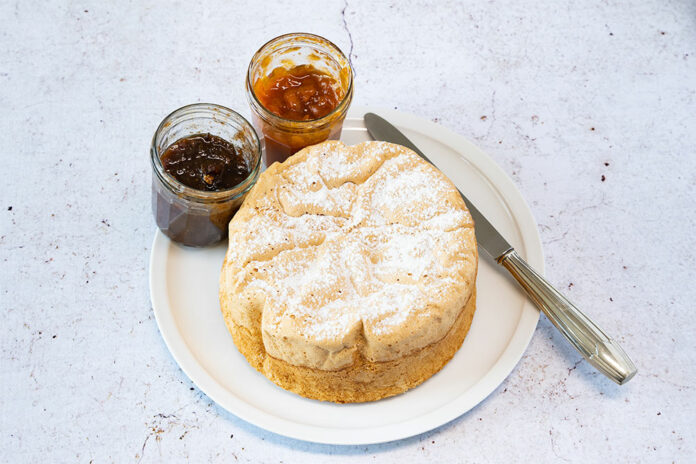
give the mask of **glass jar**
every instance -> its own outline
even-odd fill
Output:
[[[219,105],[204,103],[185,106],[173,112],[162,121],[153,136],[151,148],[152,180],[152,207],[156,222],[163,233],[173,240],[184,245],[198,247],[214,244],[227,237],[229,221],[240,206],[246,194],[255,183],[260,173],[261,147],[259,139],[254,129],[246,119],[232,110]],[[232,188],[216,191],[203,191],[186,186],[164,170],[161,158],[166,149],[179,139],[201,133],[211,133],[233,144],[237,153],[241,153],[250,173],[246,179]]]
[[[265,150],[263,155],[266,166],[270,166],[273,162],[281,162],[304,147],[328,140],[336,140],[340,138],[343,122],[353,97],[353,74],[350,62],[337,46],[326,39],[316,35],[305,33],[293,33],[280,36],[263,45],[252,58],[248,70],[246,84],[246,92],[252,112],[252,121],[258,133],[263,135]],[[286,119],[271,112],[264,107],[254,90],[257,83],[268,76],[274,70],[280,67],[287,69],[308,64],[328,75],[338,84],[336,90],[339,103],[329,114],[318,119],[301,121]]]

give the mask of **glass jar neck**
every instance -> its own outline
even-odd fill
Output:
[[[252,109],[266,124],[290,132],[301,132],[328,128],[335,120],[344,116],[351,102],[353,93],[353,74],[350,62],[337,46],[325,38],[313,34],[303,33],[293,33],[277,37],[264,44],[253,56],[248,69],[246,81],[247,98]],[[327,68],[332,69],[332,77],[336,79],[340,88],[341,99],[337,106],[328,114],[318,119],[310,120],[294,120],[281,117],[264,107],[255,92],[255,86],[258,80],[263,78],[275,66],[287,67],[287,62],[294,62],[294,58],[289,56],[301,49],[309,50],[315,64],[321,62],[325,63],[330,62]],[[275,59],[277,65],[272,65]]]
[[[230,109],[219,105],[206,103],[200,103],[185,106],[176,110],[163,119],[153,136],[150,153],[153,174],[163,186],[173,193],[183,198],[198,202],[209,203],[223,202],[245,194],[253,185],[261,169],[261,146],[257,135],[252,127],[242,116]],[[209,121],[216,125],[227,125],[233,130],[242,134],[250,150],[254,151],[249,176],[241,183],[232,188],[218,191],[203,191],[186,186],[165,171],[161,158],[165,150],[178,139],[192,134],[176,135],[180,126],[197,119]]]

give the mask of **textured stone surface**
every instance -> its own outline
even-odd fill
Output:
[[[683,1],[502,2],[391,2],[285,2],[276,8],[264,2],[154,5],[136,3],[5,1],[0,6],[0,92],[3,180],[0,184],[0,284],[1,330],[0,461],[7,462],[224,462],[386,462],[566,461],[571,462],[693,462],[696,458],[696,325],[694,321],[696,224],[696,3]],[[247,112],[243,86],[244,71],[253,52],[271,36],[300,29],[327,36],[351,54],[357,74],[355,104],[394,107],[432,119],[475,141],[503,167],[527,198],[538,221],[546,255],[547,276],[625,345],[641,372],[621,389],[592,371],[543,317],[527,353],[512,374],[489,398],[466,415],[430,433],[385,445],[349,447],[319,446],[287,439],[250,426],[213,404],[181,373],[162,341],[150,308],[147,279],[149,249],[155,227],[150,210],[149,142],[156,125],[169,111],[192,101],[213,101]]]

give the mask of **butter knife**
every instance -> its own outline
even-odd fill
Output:
[[[635,365],[619,344],[610,338],[588,317],[584,314],[527,263],[474,205],[460,192],[475,222],[475,233],[478,245],[498,263],[508,270],[527,295],[583,357],[599,371],[618,384],[621,385],[629,381],[637,372]],[[399,144],[412,150],[425,160],[434,165],[405,135],[390,123],[374,113],[368,113],[363,116],[366,127],[373,139]]]

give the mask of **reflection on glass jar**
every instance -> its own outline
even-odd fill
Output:
[[[259,134],[263,134],[265,147],[264,160],[267,167],[274,162],[281,162],[302,148],[331,139],[339,139],[345,117],[353,97],[353,73],[349,61],[336,45],[319,36],[302,33],[295,33],[281,36],[269,41],[253,56],[247,73],[246,90],[252,113],[252,120]]]
[[[219,105],[201,103],[185,106],[175,111],[164,119],[153,136],[151,151],[152,179],[152,208],[158,226],[169,238],[184,245],[202,247],[218,242],[227,236],[229,221],[240,206],[246,194],[256,182],[260,171],[261,149],[258,137],[252,126],[238,113]],[[230,144],[249,175],[236,185],[218,190],[201,190],[187,186],[164,168],[162,158],[167,149],[183,139],[202,134],[208,135],[207,139],[218,137]]]

